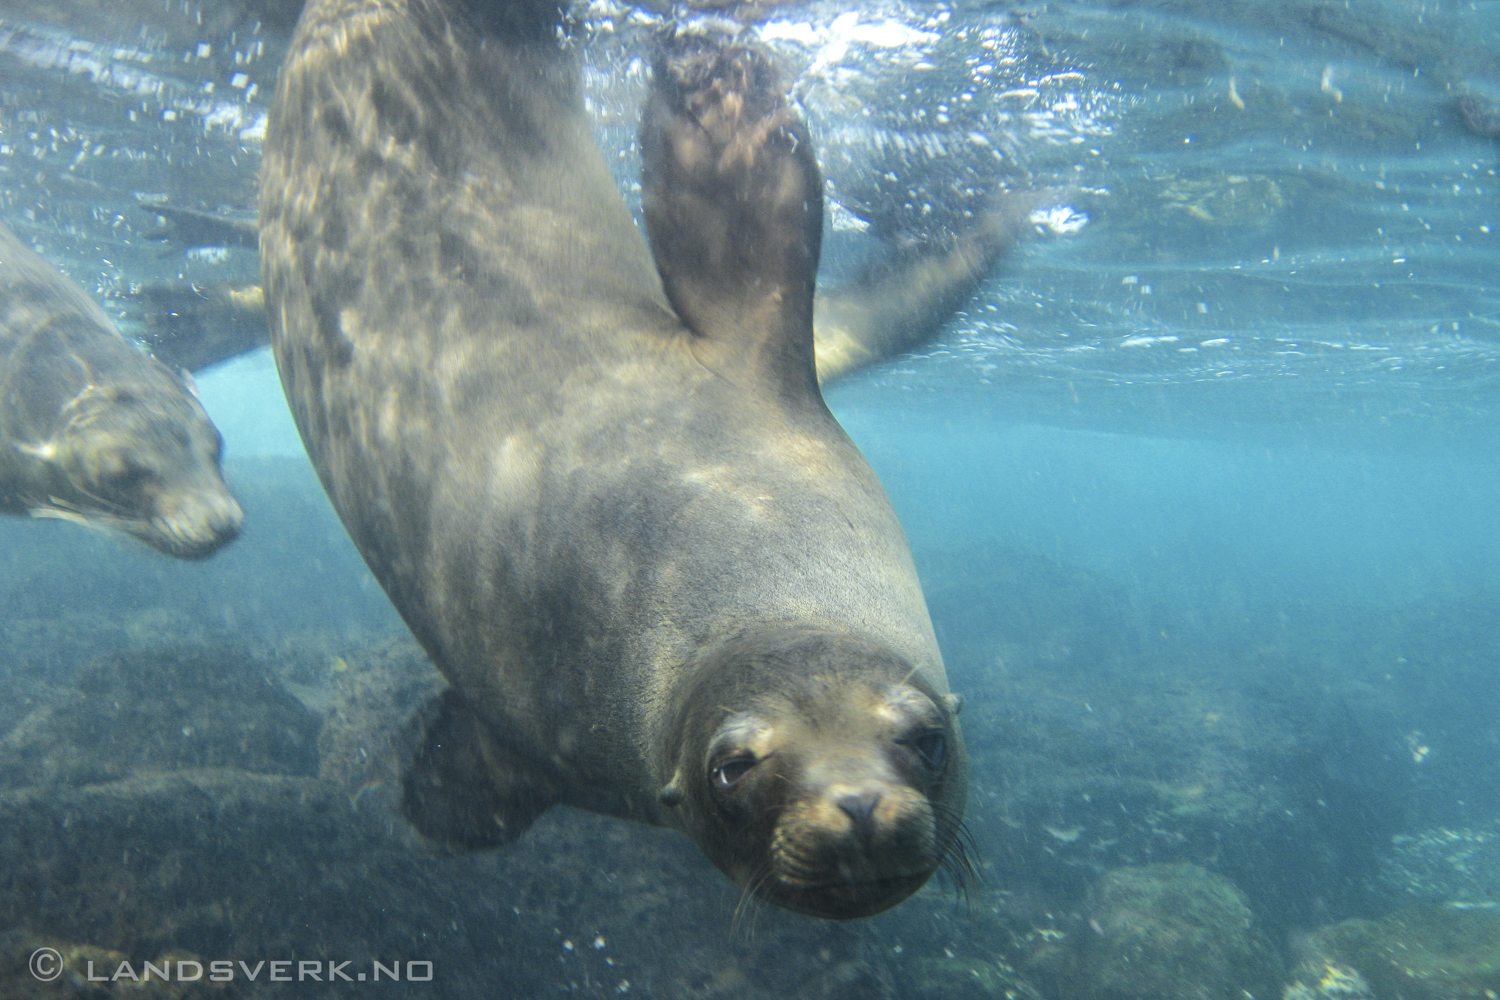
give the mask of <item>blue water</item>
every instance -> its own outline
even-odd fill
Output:
[[[923,570],[943,641],[1004,643],[969,618],[954,553],[1023,553],[1119,595],[1120,658],[1189,670],[1153,641],[1192,628],[1197,651],[1228,650],[1212,669],[1289,692],[1294,676],[1348,687],[1337,710],[1341,774],[1374,773],[1393,827],[1380,834],[1416,837],[1445,822],[1484,827],[1496,814],[1467,812],[1500,760],[1495,697],[1500,615],[1500,141],[1466,124],[1457,97],[1500,101],[1500,4],[1388,2],[937,4],[883,2],[859,6],[816,2],[772,10],[755,29],[789,69],[826,173],[831,207],[824,280],[834,284],[889,241],[942,239],[998,185],[1049,191],[1031,233],[931,346],[828,387],[827,401],[882,477]],[[0,217],[139,331],[141,285],[256,281],[252,251],[184,248],[148,239],[158,224],[139,203],[158,200],[209,210],[250,207],[280,43],[272,26],[207,5],[115,3],[109,10],[0,3]],[[585,4],[580,44],[598,137],[629,201],[639,200],[633,136],[657,5]],[[231,478],[261,475],[251,459],[305,460],[265,349],[198,374],[201,398],[225,437]],[[396,630],[338,532],[319,523],[346,577],[326,584],[362,595],[357,630]],[[90,539],[119,581],[214,573]],[[1303,927],[1384,906],[1331,891],[1260,919]],[[1011,678],[949,649],[950,668],[982,706],[1012,696]],[[228,552],[218,561],[269,575],[235,584],[274,592],[298,556]],[[0,537],[42,547],[71,526],[5,524]],[[240,548],[277,545],[250,522]],[[1373,623],[1438,622],[1422,635]],[[974,593],[972,609],[1005,602],[1005,594]],[[256,629],[282,629],[271,601]],[[1381,768],[1356,762],[1366,739]],[[977,775],[976,796],[997,793]],[[987,739],[982,715],[969,738]]]
[[[970,182],[1028,170],[1033,185],[1054,187],[1053,212],[1086,224],[1069,234],[1045,233],[1021,248],[933,347],[832,388],[828,400],[880,472],[916,546],[992,537],[1184,594],[1226,576],[1266,600],[1332,593],[1350,601],[1407,599],[1445,586],[1496,585],[1500,529],[1494,445],[1500,425],[1500,319],[1494,272],[1500,237],[1494,140],[1466,131],[1453,106],[1451,83],[1430,84],[1387,54],[1204,19],[1147,16],[1140,27],[1083,6],[1053,16],[1065,32],[1106,34],[1078,58],[1064,47],[1040,56],[1035,35],[971,13],[963,33],[899,6],[854,19],[818,9],[805,31],[782,19],[761,28],[790,59],[820,70],[798,82],[837,193],[887,171],[920,195],[896,223],[923,234],[956,169]],[[238,360],[201,379],[207,404],[236,454],[297,454],[301,447],[278,399],[268,358]],[[620,150],[622,186],[634,177],[631,113],[641,91],[639,37],[599,43],[593,85],[602,142]],[[1211,75],[1183,84],[1121,73],[1100,58],[1113,30],[1127,43],[1186,31],[1217,50]],[[929,130],[903,133],[918,112],[877,107],[871,124],[818,113],[850,93],[904,94],[920,78]],[[1432,34],[1446,45],[1473,44],[1496,31],[1494,5],[1461,6]],[[831,257],[865,253],[836,210]],[[935,104],[960,106],[964,120],[936,124]],[[1004,156],[972,137],[1004,135]],[[1245,109],[1229,102],[1230,79]]]

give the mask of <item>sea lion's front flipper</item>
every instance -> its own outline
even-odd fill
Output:
[[[681,320],[696,334],[695,353],[721,374],[747,369],[771,377],[780,387],[803,386],[815,391],[811,335],[812,305],[822,229],[822,183],[806,127],[787,102],[781,81],[767,54],[741,45],[726,46],[704,36],[683,36],[665,43],[655,66],[654,83],[642,120],[643,206],[649,238],[665,290]]]
[[[421,709],[412,723],[419,741],[402,781],[402,812],[422,835],[454,848],[473,850],[502,846],[517,839],[554,801],[544,782],[540,781],[487,734],[485,726],[461,696],[449,688]]]
[[[922,247],[894,253],[845,286],[817,295],[815,311],[815,348],[817,375],[822,384],[925,344],[964,305],[1028,226],[1029,216],[1046,192],[1021,191],[995,195],[986,211],[946,249]]]

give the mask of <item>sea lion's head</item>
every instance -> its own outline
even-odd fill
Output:
[[[170,556],[193,559],[206,557],[238,535],[243,512],[220,477],[221,436],[187,386],[162,369],[160,380],[89,386],[69,402],[61,415],[59,431],[46,445],[33,451],[55,467],[47,497],[38,501],[33,513],[40,516],[57,516],[120,530]]]
[[[846,919],[875,915],[907,898],[946,864],[961,873],[967,864],[960,841],[967,786],[965,750],[955,716],[959,700],[938,690],[899,656],[867,640],[834,633],[800,630],[742,637],[713,652],[683,690],[678,707],[673,778],[662,791],[663,804],[681,811],[680,820],[714,862],[749,893],[787,908],[824,918]]]

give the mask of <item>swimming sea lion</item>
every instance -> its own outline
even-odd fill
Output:
[[[185,380],[126,341],[97,304],[81,289],[0,225],[0,512],[59,517],[118,529],[171,556],[204,558],[238,535],[243,514],[220,476],[221,438]]]
[[[208,246],[257,250],[259,245],[258,234],[258,221],[253,211],[213,212],[184,208],[161,202],[142,202],[141,208],[157,216],[163,223],[163,228],[156,233],[148,234],[148,238],[165,242],[170,241],[191,247],[204,247]]]
[[[763,54],[687,39],[660,61],[643,125],[645,206],[656,268],[593,142],[573,53],[559,38],[558,3],[469,0],[314,0],[303,14],[270,114],[261,181],[261,257],[274,351],[293,414],[329,495],[375,575],[452,686],[425,717],[425,742],[404,782],[404,811],[423,834],[469,849],[511,842],[550,805],[566,804],[686,831],[746,892],[819,917],[852,918],[885,910],[912,893],[946,862],[957,864],[967,765],[956,710],[902,530],[875,476],[824,405],[814,368],[812,306],[822,218],[821,185],[810,142]]]

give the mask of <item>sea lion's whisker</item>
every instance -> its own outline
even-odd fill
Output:
[[[123,512],[127,510],[125,506],[100,496],[74,480],[70,477],[69,481],[83,496],[96,505],[100,513],[114,514],[122,520],[136,520],[118,512]],[[51,499],[55,502],[63,502],[55,497]],[[83,507],[76,507],[79,511],[83,512]]]
[[[758,873],[747,879],[741,890],[731,921],[731,937],[737,937],[744,926],[744,918],[749,915],[750,921],[746,940],[753,938],[754,922],[762,903],[758,891],[774,875],[774,866],[767,862]]]

